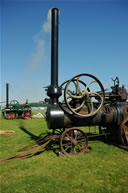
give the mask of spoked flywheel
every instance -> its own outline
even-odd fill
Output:
[[[90,74],[78,74],[68,81],[65,87],[64,96],[65,102],[70,111],[75,114],[84,117],[89,117],[94,115],[100,110],[104,103],[104,90],[103,86],[99,80],[94,76]]]
[[[82,130],[78,129],[70,128],[72,129],[67,129],[61,134],[60,139],[60,148],[63,154],[69,156],[74,156],[79,155],[83,153],[87,150],[88,146],[88,140],[87,136]]]
[[[10,105],[15,105],[15,106],[19,105],[19,102],[16,100],[12,100],[10,103]]]

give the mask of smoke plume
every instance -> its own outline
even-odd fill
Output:
[[[33,39],[35,43],[36,49],[35,53],[32,54],[29,66],[29,70],[32,71],[33,71],[37,70],[40,66],[41,65],[46,62],[47,57],[46,52],[46,40],[44,39],[44,35],[47,33],[51,32],[51,9],[49,9],[46,21],[42,24],[41,30],[33,37]]]

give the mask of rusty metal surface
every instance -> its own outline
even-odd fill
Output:
[[[124,145],[128,145],[128,118],[127,118],[122,122],[121,126],[122,130],[121,129],[122,133],[121,131],[122,143]]]

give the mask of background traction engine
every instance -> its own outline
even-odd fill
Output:
[[[9,85],[7,82],[6,87],[6,107],[2,109],[2,113],[3,117],[9,119],[13,120],[17,118],[31,119],[32,114],[30,104],[29,104],[27,99],[26,102],[24,105],[20,104],[17,100],[11,100],[9,104]]]
[[[8,106],[9,107],[2,110],[3,117],[8,119],[13,120],[17,118],[31,119],[31,113],[32,115],[31,110],[31,108],[27,101],[26,102],[24,105],[22,105],[16,100],[12,100]]]

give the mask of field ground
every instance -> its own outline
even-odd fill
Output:
[[[0,193],[128,193],[128,152],[103,142],[103,141],[96,140],[94,141],[89,141],[89,146],[92,146],[92,151],[76,157],[61,157],[57,156],[53,150],[46,150],[37,155],[27,159],[15,161],[1,162],[0,165],[0,181],[1,185]],[[44,119],[22,120],[5,120],[1,118],[0,121],[0,125],[2,130],[13,130],[16,132],[12,135],[0,135],[0,159],[9,157],[15,155],[17,150],[33,141],[37,136],[45,134],[48,130],[46,123]]]

